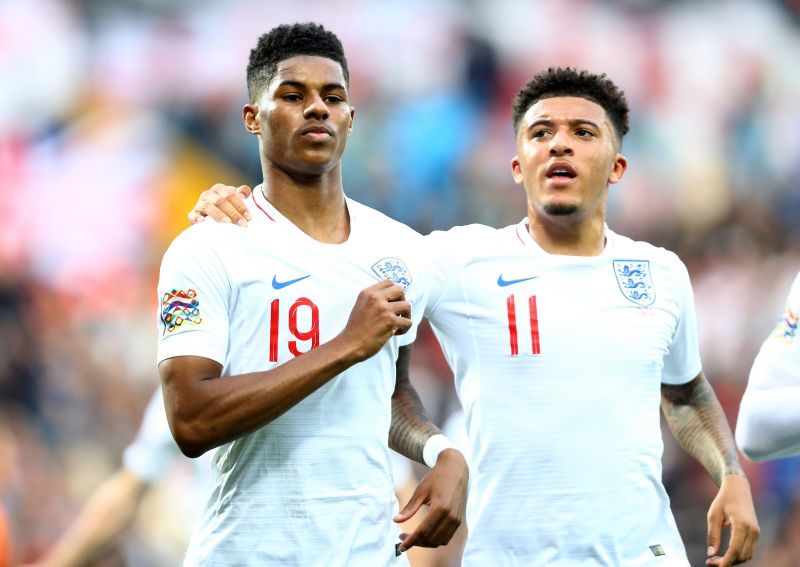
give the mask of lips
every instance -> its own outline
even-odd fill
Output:
[[[334,133],[333,130],[326,126],[318,124],[307,126],[299,130],[299,134],[304,136],[307,135],[313,138],[334,137]]]
[[[551,178],[558,177],[571,179],[577,176],[577,173],[575,169],[569,162],[561,161],[551,163],[546,172],[546,177]]]

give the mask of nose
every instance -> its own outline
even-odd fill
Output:
[[[329,110],[325,102],[319,93],[315,93],[307,98],[307,104],[304,110],[304,117],[307,119],[315,118],[319,120],[326,120],[329,116]]]
[[[552,137],[550,141],[549,155],[552,156],[569,155],[573,155],[574,151],[570,141],[569,135],[565,132],[558,130]]]

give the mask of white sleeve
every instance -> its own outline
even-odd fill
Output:
[[[463,249],[470,247],[466,240],[467,235],[465,227],[455,227],[447,231],[435,231],[424,237],[426,252],[428,256],[430,268],[429,273],[429,292],[424,313],[425,317],[430,318],[437,307],[445,297],[448,290],[458,279],[455,274],[459,268]]]
[[[678,319],[676,328],[668,353],[665,358],[662,373],[662,383],[676,385],[687,383],[696,377],[702,370],[699,348],[697,321],[693,293],[687,269],[683,263],[674,254],[670,253],[674,260],[672,268],[672,274],[675,278],[678,306]]]
[[[800,274],[798,274],[790,292],[784,314],[769,337],[764,342],[755,360],[749,376],[748,386],[742,399],[736,429],[736,440],[742,451],[754,461],[800,454],[800,333],[797,328],[800,317]]]
[[[159,320],[158,363],[168,358],[179,356],[201,356],[224,364],[228,347],[230,286],[223,262],[213,246],[213,234],[221,225],[205,223],[190,228],[178,236],[166,252],[162,261],[158,290],[159,298]]]
[[[153,483],[159,479],[181,455],[169,428],[165,411],[161,388],[159,387],[148,404],[142,423],[134,441],[125,450],[123,454],[123,466],[146,483]]]

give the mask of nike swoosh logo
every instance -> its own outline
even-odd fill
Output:
[[[272,287],[276,290],[281,289],[310,277],[310,274],[305,276],[283,282],[279,282],[277,279],[277,276],[273,276]]]
[[[502,274],[498,276],[497,285],[503,287],[512,285],[518,283],[534,279],[535,279],[539,276],[534,276],[523,278],[508,280],[504,280]]]

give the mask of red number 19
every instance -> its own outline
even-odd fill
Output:
[[[301,297],[292,304],[289,310],[289,331],[298,341],[312,341],[309,350],[319,346],[319,309],[309,298]],[[279,320],[280,316],[279,299],[271,301],[270,310],[270,325],[269,362],[277,362],[278,356]],[[311,323],[309,330],[301,331],[298,327],[298,312],[301,307],[306,307],[310,309]],[[291,353],[296,357],[304,353],[297,348],[297,341],[291,339],[287,344]]]
[[[511,356],[515,356],[519,354],[515,300],[514,295],[507,296],[507,307],[510,349]],[[530,329],[531,333],[531,352],[535,355],[541,353],[537,306],[536,301],[536,296],[530,296],[528,300]]]

